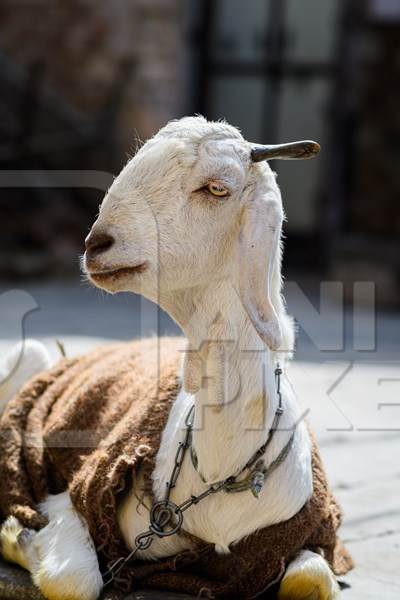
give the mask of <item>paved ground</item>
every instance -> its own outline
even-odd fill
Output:
[[[90,286],[85,282],[80,283],[64,282],[15,284],[11,282],[0,282],[0,339],[21,338],[21,319],[26,312],[31,310],[24,320],[25,335],[35,337],[92,336],[108,338],[129,339],[134,336],[156,332],[161,335],[179,333],[178,327],[163,313],[158,314],[151,303],[131,294],[108,295]],[[352,302],[345,302],[345,309],[342,316],[341,285],[334,283],[326,285],[321,299],[319,284],[311,280],[302,278],[285,282],[285,293],[290,313],[295,316],[299,326],[296,355],[297,359],[316,362],[347,360],[374,362],[399,360],[400,319],[398,313],[372,309],[368,310],[367,293],[359,293],[360,302],[354,307]]]
[[[378,314],[377,346],[374,352],[355,350],[350,327],[345,327],[344,351],[320,352],[305,333],[301,333],[297,360],[291,366],[290,375],[303,406],[317,432],[332,485],[344,508],[345,516],[342,536],[353,553],[358,567],[343,580],[348,586],[343,593],[344,600],[398,600],[400,596],[400,391],[399,318],[397,314]],[[153,330],[153,309],[148,303],[144,307],[144,324],[140,327],[138,299],[125,297],[103,297],[94,291],[66,286],[36,286],[27,290],[42,308],[26,317],[25,328],[29,335],[48,338],[53,352],[57,352],[54,342],[55,336],[63,340],[69,354],[88,349],[99,341],[94,336],[105,338],[125,338]],[[30,297],[0,304],[0,355],[20,334],[17,315]],[[37,595],[27,595],[26,580],[16,579],[11,570],[0,567],[0,598],[37,600]],[[321,322],[319,335],[329,342],[335,335],[338,308],[332,300],[328,318]],[[161,333],[177,333],[176,327],[166,316],[161,316]],[[370,333],[367,325],[361,339],[369,341]],[[138,594],[135,598],[154,598],[158,596]],[[11,581],[23,587],[12,590]],[[352,316],[347,313],[345,323],[351,322]],[[296,301],[290,309],[296,314]]]

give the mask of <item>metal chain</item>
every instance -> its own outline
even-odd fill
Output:
[[[176,486],[176,483],[180,473],[185,455],[187,450],[191,445],[192,433],[194,417],[194,404],[190,410],[185,420],[186,431],[185,438],[183,442],[179,442],[178,449],[175,458],[173,470],[171,474],[169,482],[167,482],[166,489],[165,501],[169,500],[172,489]]]
[[[278,428],[280,420],[284,412],[282,404],[282,396],[280,388],[280,384],[282,372],[282,370],[279,365],[278,365],[274,372],[275,376],[276,387],[276,391],[278,398],[278,406],[275,413],[274,419],[268,434],[266,442],[259,448],[246,464],[241,472],[253,466],[257,462],[259,458],[264,455],[271,441],[274,434]]]
[[[192,495],[180,504],[176,504],[170,500],[171,492],[176,486],[182,467],[187,450],[191,447],[194,416],[194,404],[191,408],[185,420],[186,432],[183,442],[179,442],[170,479],[166,485],[166,491],[164,499],[153,504],[150,513],[150,524],[148,530],[138,535],[135,539],[135,546],[129,555],[117,559],[103,575],[104,586],[108,585],[115,579],[117,574],[135,557],[138,552],[149,548],[155,537],[166,537],[176,534],[181,530],[183,523],[183,513],[191,507],[209,496],[224,490],[229,492],[250,490],[252,474],[244,481],[239,482],[235,481],[242,473],[257,463],[268,447],[277,428],[283,412],[282,399],[280,388],[280,378],[282,371],[279,366],[275,369],[276,387],[278,398],[278,405],[273,422],[266,441],[250,459],[237,475],[229,477],[208,487],[205,491],[198,495]],[[264,478],[271,467],[275,468],[283,462],[290,450],[294,436],[294,432],[288,443],[268,469],[264,469]],[[260,471],[256,471],[254,475],[259,476]]]
[[[131,553],[125,557],[120,557],[111,565],[107,571],[102,574],[104,587],[108,586],[116,577],[117,574],[123,569],[125,565],[133,559],[139,550],[144,550],[150,547],[153,540],[153,532],[149,530],[146,532],[144,532],[137,536],[135,540],[135,546]]]

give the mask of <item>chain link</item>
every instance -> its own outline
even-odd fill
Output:
[[[103,578],[103,583],[104,587],[108,585],[115,579],[118,574],[125,566],[128,563],[134,558],[138,551],[145,550],[149,548],[153,541],[154,534],[149,528],[149,530],[138,535],[135,540],[135,546],[131,553],[125,557],[121,557],[116,560],[102,576]]]

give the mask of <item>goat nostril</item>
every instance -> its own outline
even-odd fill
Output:
[[[113,245],[115,240],[111,235],[103,233],[90,233],[85,242],[86,251],[89,256],[93,257],[102,253],[108,250]]]

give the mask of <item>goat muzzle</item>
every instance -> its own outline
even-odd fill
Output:
[[[91,231],[85,241],[86,254],[87,258],[91,260],[102,254],[111,248],[115,241],[113,237],[106,233],[102,233]]]

